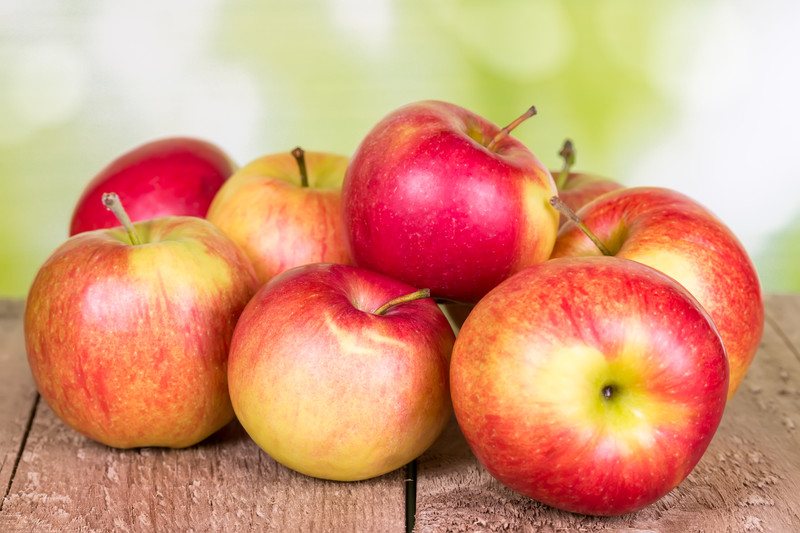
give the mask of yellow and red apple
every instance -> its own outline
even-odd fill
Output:
[[[348,162],[345,156],[295,149],[292,153],[279,153],[259,158],[237,171],[220,190],[210,206],[207,218],[216,225],[238,245],[250,259],[261,284],[290,268],[315,262],[350,263],[341,215],[341,185]]]
[[[638,187],[611,192],[584,207],[576,214],[615,257],[630,259],[651,266],[676,280],[692,294],[709,313],[721,335],[730,362],[730,383],[729,398],[733,395],[744,376],[757,350],[764,326],[764,310],[759,281],[756,271],[745,249],[727,226],[700,204],[680,193],[662,188]],[[552,257],[589,256],[603,254],[576,224],[570,223],[561,228]]]
[[[28,296],[24,325],[29,364],[42,397],[62,420],[79,432],[106,445],[122,448],[151,446],[184,447],[195,444],[232,420],[233,414],[227,387],[227,353],[237,318],[258,286],[251,265],[237,247],[209,222],[196,217],[170,217],[137,223],[130,234],[122,228],[89,231],[72,237],[59,247],[39,270]]]
[[[295,268],[273,279],[258,292],[242,314],[234,334],[229,361],[229,381],[231,397],[237,417],[252,439],[279,463],[309,476],[346,481],[370,478],[393,470],[416,458],[435,441],[451,415],[448,379],[449,358],[455,338],[447,321],[431,298],[413,300],[427,294],[381,275],[352,266],[317,264]]]
[[[634,511],[659,499],[682,481],[700,459],[716,431],[725,406],[728,387],[728,367],[724,348],[714,325],[699,303],[680,284],[651,268],[629,260],[607,257],[557,259],[530,267],[503,282],[476,305],[465,322],[456,341],[451,362],[451,392],[456,418],[473,452],[490,473],[507,486],[543,503],[568,511],[594,515],[615,515]]]

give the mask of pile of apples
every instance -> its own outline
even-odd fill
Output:
[[[166,139],[139,147],[115,160],[88,185],[74,212],[69,238],[42,266],[27,297],[25,333],[29,361],[41,395],[65,423],[94,440],[117,447],[191,447],[237,417],[252,439],[278,462],[307,475],[334,480],[362,480],[391,471],[421,455],[440,434],[453,412],[472,451],[489,472],[508,487],[551,506],[579,513],[609,515],[630,512],[652,503],[679,484],[701,458],[755,353],[763,328],[763,307],[757,274],[743,247],[724,224],[698,203],[676,192],[659,188],[629,188],[593,175],[572,173],[574,147],[564,143],[564,168],[551,173],[510,131],[536,112],[533,107],[503,129],[449,102],[423,101],[394,110],[369,132],[352,157],[296,150],[263,157],[239,169],[214,145],[187,138]],[[469,315],[456,336],[436,302]]]

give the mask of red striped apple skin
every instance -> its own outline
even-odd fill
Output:
[[[650,266],[670,276],[686,288],[708,312],[720,333],[728,355],[730,367],[729,399],[735,393],[756,353],[764,328],[764,309],[760,285],[756,270],[743,246],[725,224],[704,207],[683,194],[663,188],[638,187],[611,192],[586,206],[577,213],[592,231],[619,257],[633,260]],[[561,257],[601,255],[600,251],[574,224],[570,223],[561,228],[552,256]]]
[[[30,366],[41,395],[59,417],[71,427],[94,440],[118,448],[157,446],[181,448],[195,444],[232,420],[233,413],[227,388],[227,355],[236,320],[258,285],[249,262],[233,243],[208,221],[192,217],[169,217],[135,224],[145,244],[131,245],[123,228],[84,232],[69,239],[53,253],[38,272],[29,294],[25,314],[25,339]]]
[[[543,503],[568,511],[593,515],[615,515],[635,511],[659,499],[682,481],[698,462],[716,431],[725,406],[728,381],[727,360],[719,335],[705,311],[690,294],[673,280],[649,267],[623,259],[602,257],[558,259],[528,268],[498,286],[476,305],[459,332],[451,362],[451,391],[456,418],[473,452],[490,473],[507,486]],[[602,393],[607,386],[613,388],[608,399]]]
[[[358,148],[346,173],[343,188],[343,211],[349,245],[355,264],[419,287],[429,287],[434,295],[466,302],[474,302],[507,277],[525,267],[547,259],[552,249],[557,228],[558,215],[547,202],[557,192],[551,174],[524,145],[508,135],[491,150],[485,147],[500,130],[497,126],[462,108],[445,102],[426,101],[405,106],[388,115],[369,132]]]
[[[102,205],[101,199],[104,192],[116,192],[133,222],[173,215],[205,217],[210,204],[218,190],[235,169],[235,165],[221,149],[208,142],[188,137],[173,137],[153,141],[135,148],[117,158],[95,176],[85,189],[75,208],[70,225],[70,236],[86,231],[115,227],[119,224],[114,215]]]
[[[278,276],[260,290],[242,313],[233,338],[229,363],[229,382],[234,411],[246,431],[263,450],[283,465],[310,476],[345,481],[371,478],[398,468],[420,455],[435,441],[452,414],[448,381],[449,359],[454,339],[449,323],[431,298],[397,305],[379,317],[373,312],[393,298],[414,292],[414,288],[381,275],[351,266],[319,264],[299,267]]]

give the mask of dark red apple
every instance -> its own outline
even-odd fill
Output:
[[[507,134],[520,122],[536,112],[533,108],[503,129],[462,107],[439,101],[424,101],[405,106],[388,115],[369,132],[357,150],[347,170],[343,186],[343,205],[345,225],[353,260],[360,266],[383,273],[417,287],[429,287],[434,296],[473,303],[511,274],[548,258],[554,242],[559,216],[547,202],[556,190],[551,174],[523,144]]]
[[[120,156],[103,169],[86,187],[74,210],[69,233],[73,235],[86,231],[117,226],[119,221],[102,205],[103,192],[115,191],[124,205],[132,221],[140,221],[163,216],[178,215],[205,217],[211,202],[218,190],[235,169],[235,165],[221,149],[205,141],[184,137],[174,137],[154,141],[140,146]]]

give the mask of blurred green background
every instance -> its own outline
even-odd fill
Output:
[[[241,165],[265,153],[287,150],[299,144],[308,149],[352,153],[371,125],[401,104],[430,97],[455,102],[503,125],[534,103],[540,114],[515,132],[547,165],[557,165],[560,142],[569,135],[578,146],[578,169],[608,175],[630,185],[653,184],[677,189],[697,199],[726,221],[750,251],[768,291],[800,291],[800,182],[790,162],[798,140],[800,77],[795,52],[800,46],[800,11],[796,2],[663,1],[387,0],[278,1],[212,0],[149,2],[30,0],[0,4],[0,296],[24,296],[40,263],[66,238],[70,214],[86,182],[117,155],[155,137],[183,134],[215,141]]]

